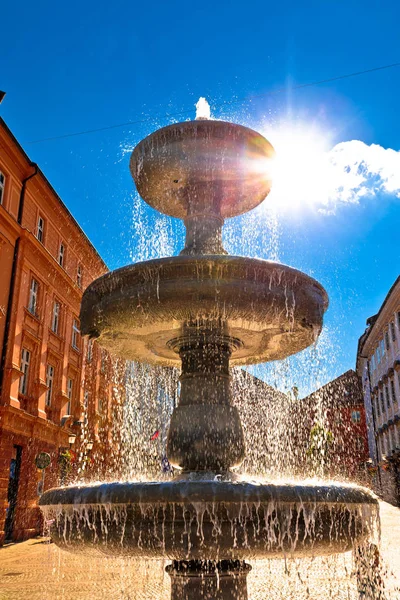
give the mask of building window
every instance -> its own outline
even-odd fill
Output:
[[[67,381],[67,395],[68,399],[67,410],[67,414],[70,415],[71,415],[72,396],[73,394],[73,381],[70,377]]]
[[[87,349],[87,362],[89,363],[92,361],[93,357],[93,340],[89,340],[88,342]]]
[[[379,416],[380,418],[380,407],[378,395],[375,399],[376,414],[378,418]]]
[[[383,405],[383,411],[384,413],[387,404],[386,389],[385,385],[384,387],[383,385],[382,395],[383,401],[382,399]]]
[[[391,430],[390,429],[387,431],[388,441],[388,454],[390,454],[393,448],[393,442]]]
[[[86,391],[84,393],[84,424],[87,425],[88,423],[88,413],[89,397],[89,393],[90,392]]]
[[[20,369],[22,373],[19,386],[19,390],[20,394],[26,395],[28,386],[28,379],[30,359],[30,352],[23,348],[21,354],[21,365]]]
[[[356,443],[358,452],[363,452],[365,447],[364,440],[362,437],[358,437]]]
[[[33,278],[32,277],[29,295],[28,309],[32,314],[36,316],[37,315],[38,295],[39,285],[37,281]]]
[[[384,389],[385,389],[386,403],[388,410],[390,407],[390,398],[389,389],[387,385],[386,384]]]
[[[79,350],[79,344],[80,332],[78,322],[76,319],[73,319],[72,334],[72,347],[77,350]]]
[[[387,330],[385,333],[385,343],[386,349],[388,352],[390,348],[389,333]]]
[[[5,181],[5,176],[0,170],[0,206],[3,202],[4,197]]]
[[[42,243],[43,243],[44,239],[44,219],[40,216],[39,215],[37,225],[37,229],[36,236],[38,240]]]
[[[379,344],[376,350],[376,354],[377,364],[380,364],[381,360],[381,351],[380,346]]]
[[[60,303],[56,301],[55,300],[53,307],[52,321],[51,328],[54,333],[58,334],[59,325],[60,311]]]
[[[60,266],[64,267],[65,263],[65,247],[63,243],[60,243],[59,252],[58,263],[59,261]]]
[[[54,376],[54,367],[51,365],[47,365],[46,374],[46,384],[48,388],[46,393],[46,397],[45,402],[46,406],[50,406],[51,404],[53,388]]]
[[[78,265],[77,270],[77,284],[79,288],[82,288],[82,269],[81,265]]]
[[[101,359],[101,371],[103,374],[106,370],[106,356],[105,352],[102,352]]]
[[[395,326],[394,322],[391,322],[390,325],[391,338],[393,342],[396,340]]]
[[[104,414],[107,403],[106,399],[104,397],[100,396],[98,402],[98,411],[100,414]]]
[[[395,389],[394,379],[391,379],[390,382],[391,389],[392,395],[392,400],[393,404],[396,404],[397,402],[397,398],[396,394]],[[399,383],[400,385],[400,382]]]
[[[383,393],[381,389],[379,393],[380,403],[382,415],[384,415],[385,411],[385,409],[384,398]]]
[[[356,410],[351,412],[351,419],[353,423],[360,423],[361,419],[361,415],[360,411]]]

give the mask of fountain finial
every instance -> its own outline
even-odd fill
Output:
[[[196,120],[207,120],[211,118],[211,113],[210,106],[206,99],[204,97],[200,97],[197,103],[195,104],[196,108]]]

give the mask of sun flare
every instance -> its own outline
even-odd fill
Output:
[[[276,150],[276,155],[270,168],[273,182],[272,189],[268,203],[278,209],[289,209],[299,211],[303,206],[316,207],[334,187],[333,173],[329,159],[329,134],[324,134],[312,126],[293,126],[280,127],[269,131],[266,134]]]

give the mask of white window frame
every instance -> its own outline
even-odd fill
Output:
[[[78,344],[80,337],[80,330],[79,328],[77,319],[73,318],[72,331],[72,339],[71,343],[72,347],[76,350],[79,350],[79,344]]]
[[[36,236],[39,242],[43,243],[44,239],[44,229],[45,223],[44,218],[40,215],[38,216],[37,227]]]
[[[28,383],[29,372],[30,360],[30,351],[22,347],[21,356],[21,364],[20,369],[22,373],[19,384],[19,393],[23,395],[27,395]]]
[[[98,402],[98,413],[102,415],[104,415],[106,411],[105,410],[107,406],[108,402],[108,399],[105,397],[101,395],[99,395]]]
[[[360,423],[361,421],[361,411],[357,410],[353,410],[351,414],[351,417],[352,423]]]
[[[51,406],[52,395],[53,389],[54,379],[55,369],[53,365],[49,364],[48,364],[46,368],[46,384],[48,388],[46,392],[46,397],[45,402],[46,406]]]
[[[60,321],[60,314],[61,304],[56,300],[55,299],[53,306],[51,329],[53,333],[58,334]]]
[[[77,268],[77,284],[80,289],[82,289],[82,266],[79,264]]]
[[[104,351],[102,351],[101,356],[101,360],[100,369],[102,373],[105,373],[106,369],[107,362],[106,360],[106,356]]]
[[[64,267],[65,263],[65,245],[61,241],[59,248],[59,252],[58,261],[60,265],[60,266]]]
[[[73,383],[74,383],[72,378],[68,378],[67,381],[67,395],[68,399],[67,410],[67,414],[71,416],[71,412],[73,393]]]
[[[33,277],[32,276],[30,288],[29,295],[28,309],[30,313],[36,316],[37,314],[38,298],[39,288],[39,284],[37,280]]]
[[[0,206],[1,204],[2,206],[5,193],[5,186],[6,178],[5,174],[1,171],[0,172]]]
[[[86,360],[88,363],[91,363],[93,358],[93,343],[94,343],[93,339],[89,339],[87,347],[87,351]]]

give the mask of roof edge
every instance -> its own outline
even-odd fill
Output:
[[[361,354],[365,345],[365,344],[378,321],[381,314],[384,308],[392,294],[397,285],[400,281],[400,274],[394,282],[390,288],[379,310],[374,316],[368,317],[366,321],[369,325],[359,339],[357,351],[357,356],[356,365],[360,356],[361,359]]]
[[[59,202],[69,218],[70,218],[72,222],[77,228],[79,232],[92,249],[106,269],[110,271],[108,266],[103,259],[95,247],[72,214],[38,165],[37,164],[38,173],[43,179],[46,184]],[[14,142],[25,159],[30,165],[36,165],[36,163],[30,159],[28,155],[20,143],[10,129],[2,117],[0,115],[0,124],[11,138],[13,142]]]

